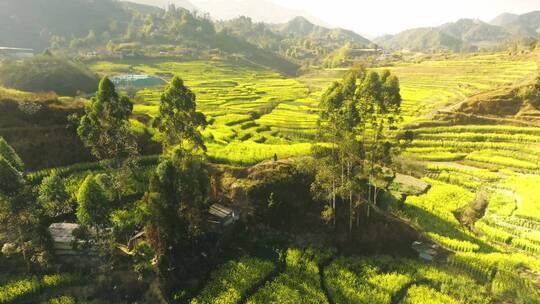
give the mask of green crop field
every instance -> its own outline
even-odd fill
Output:
[[[540,300],[538,291],[513,271],[522,264],[537,270],[539,265],[534,259],[521,255],[482,254],[460,253],[450,257],[447,265],[426,264],[413,260],[386,256],[368,257],[350,257],[334,256],[331,251],[309,248],[304,250],[296,249],[288,249],[284,267],[261,281],[259,275],[264,264],[273,264],[268,261],[250,258],[225,264],[213,273],[210,280],[200,296],[193,299],[190,303],[238,303],[239,298],[247,298],[246,303],[372,303],[380,304],[403,303],[419,304],[436,303],[444,304],[455,303],[486,304],[502,298],[517,299],[514,303],[535,303]],[[254,279],[249,283],[245,281],[247,274],[234,281],[230,279],[240,275],[242,271],[249,271],[249,277]],[[258,283],[261,288],[246,292],[249,285]]]
[[[277,6],[276,1],[252,0],[235,6],[224,0],[193,1],[200,11],[185,1],[142,0],[80,0],[60,1],[32,0],[41,5],[30,5],[18,0],[0,0],[0,75],[0,304],[113,304],[136,303],[207,304],[540,304],[540,139],[540,11],[526,12],[525,4],[511,1],[489,8],[524,14],[503,14],[486,23],[478,19],[438,20],[439,26],[395,30],[395,34],[369,39],[352,29],[340,28],[340,21],[373,36],[398,19],[383,8],[372,11],[361,1],[328,2],[342,18],[332,29],[311,19],[325,19],[323,10],[308,18],[297,13],[323,4],[313,2],[291,9]],[[441,8],[409,0],[399,13],[404,17]],[[480,16],[487,10],[480,5],[461,6],[465,16]],[[226,18],[225,6],[244,12],[237,18]],[[377,18],[364,29],[366,13]]]
[[[534,189],[540,181],[540,131],[537,127],[482,124],[459,124],[432,122],[432,114],[459,102],[471,95],[505,85],[516,85],[530,80],[538,69],[533,57],[501,54],[456,56],[398,63],[387,68],[399,77],[402,91],[404,121],[402,126],[413,132],[413,139],[401,158],[421,163],[426,176],[418,176],[432,186],[426,193],[408,197],[401,205],[394,200],[387,206],[389,211],[450,252],[439,264],[428,265],[412,260],[382,256],[364,257],[345,257],[330,251],[314,249],[288,249],[280,261],[246,256],[226,262],[213,271],[198,294],[189,303],[416,303],[539,303],[540,299],[534,279],[540,276],[540,205]],[[268,69],[221,61],[166,61],[157,59],[140,61],[95,62],[89,67],[98,73],[110,75],[129,73],[153,75],[168,80],[176,74],[197,94],[197,106],[207,117],[209,124],[203,133],[208,150],[208,158],[216,163],[246,166],[270,159],[276,154],[280,158],[308,155],[317,138],[318,102],[325,88],[344,74],[346,69],[315,70],[298,77],[287,77]],[[149,87],[136,92],[132,129],[139,134],[155,134],[151,123],[158,110],[163,87]],[[42,286],[40,279],[14,280],[0,284],[0,293],[8,302],[37,292]],[[74,195],[89,171],[100,172],[107,163],[94,163],[55,169],[66,178],[69,194]],[[482,199],[486,202],[484,215],[468,227],[460,217],[471,204]],[[159,160],[154,156],[141,158],[141,176],[147,176]],[[2,89],[1,94],[9,97],[36,98],[17,91]],[[50,303],[76,303],[69,295],[58,294]],[[36,184],[52,170],[44,170],[28,175]],[[140,184],[133,191],[145,192],[145,185]]]
[[[538,147],[538,127],[489,124],[458,124],[434,122],[433,127],[426,123],[419,127],[410,127],[415,136],[403,156],[422,162],[429,177],[424,180],[433,186],[427,193],[420,196],[407,198],[403,210],[394,210],[395,214],[405,218],[443,246],[459,253],[450,257],[450,264],[471,273],[479,279],[491,282],[491,294],[496,297],[506,294],[515,298],[516,303],[534,303],[530,296],[535,288],[516,267],[517,261],[535,264],[527,266],[530,270],[537,266],[540,249],[540,220],[535,188],[540,180],[540,151]],[[503,54],[453,60],[429,61],[418,64],[393,67],[396,73],[403,73],[401,79],[404,99],[407,106],[406,113],[413,115],[407,121],[429,121],[432,113],[463,100],[471,94],[489,90],[501,85],[515,85],[529,81],[535,74],[537,67],[535,61],[524,58],[505,60]],[[465,227],[459,220],[460,216],[470,203],[485,201],[485,214],[471,227]],[[416,82],[413,86],[407,87],[408,77]],[[423,66],[427,69],[421,72],[416,69]],[[503,280],[499,275],[509,276]],[[452,76],[454,69],[459,72]]]
[[[276,153],[279,157],[285,157],[308,154],[311,143],[315,137],[318,97],[322,88],[312,88],[313,84],[308,84],[309,77],[299,78],[288,78],[268,69],[236,65],[232,62],[212,61],[179,62],[157,61],[149,62],[128,64],[107,62],[96,62],[91,67],[97,72],[111,75],[128,71],[156,75],[167,79],[174,75],[182,77],[186,84],[196,93],[198,108],[204,112],[210,124],[204,133],[209,149],[209,156],[216,161],[242,165],[251,164],[270,158]],[[143,89],[136,94],[138,102],[134,109],[134,114],[153,117],[157,112],[162,87]],[[332,79],[325,79],[324,83],[328,83]]]
[[[323,91],[331,82],[340,78],[346,69],[317,70],[297,78],[286,77],[267,69],[238,65],[233,62],[207,61],[174,62],[155,60],[147,60],[143,62],[96,62],[90,66],[95,72],[112,75],[122,73],[143,73],[169,79],[173,74],[182,77],[186,84],[196,93],[198,106],[204,112],[211,123],[204,134],[209,145],[209,155],[217,161],[238,164],[252,164],[277,154],[279,158],[305,154],[309,149],[306,143],[312,143],[316,136],[316,128],[318,100]],[[525,57],[512,57],[505,54],[493,54],[442,59],[426,60],[419,63],[403,63],[387,68],[399,77],[403,99],[403,114],[406,122],[422,120],[433,110],[455,103],[472,94],[504,84],[509,85],[523,81],[533,76],[537,68],[535,61]],[[134,110],[135,114],[151,116],[156,114],[162,87],[154,87],[137,92],[138,101]],[[447,152],[429,155],[432,160],[454,160],[466,156],[460,153],[454,154]],[[517,141],[535,140],[531,137],[510,140]],[[298,143],[304,144],[285,148],[285,146]],[[244,154],[247,147],[255,151]]]
[[[403,109],[406,121],[410,122],[423,119],[425,115],[429,114],[433,111],[456,103],[473,94],[492,89],[502,85],[510,85],[522,82],[534,77],[537,70],[536,62],[527,57],[511,57],[503,53],[497,54],[469,56],[450,56],[446,58],[427,60],[417,63],[399,63],[387,69],[399,76],[403,99]]]
[[[516,210],[503,216],[513,223],[512,229],[519,229],[525,225],[540,226],[540,216],[536,201],[527,190],[537,177],[515,177],[513,172],[535,174],[540,168],[540,148],[536,144],[540,138],[540,131],[533,127],[489,125],[450,125],[414,129],[414,140],[403,156],[422,160],[434,179],[427,180],[434,187],[422,197],[410,197],[405,203],[408,207],[405,216],[432,238],[453,250],[474,252],[493,249],[482,238],[504,240],[505,246],[533,252],[537,250],[537,238],[516,237],[508,239],[506,233],[487,220],[476,225],[476,233],[463,228],[453,215],[474,199],[476,191],[487,188],[493,202],[500,201],[499,189],[506,191],[519,202]],[[242,165],[253,164],[276,155],[283,157],[308,154],[316,136],[317,105],[324,88],[331,82],[340,78],[345,69],[318,70],[297,78],[288,78],[266,69],[236,65],[231,62],[212,62],[206,61],[184,62],[150,61],[146,62],[96,62],[91,66],[95,71],[106,74],[130,72],[156,75],[167,79],[178,74],[197,95],[198,106],[207,116],[211,123],[204,133],[209,149],[209,157],[216,162]],[[416,121],[427,121],[434,112],[460,102],[470,95],[495,88],[501,85],[514,85],[528,81],[535,75],[538,68],[533,56],[512,56],[501,53],[495,54],[460,56],[455,55],[413,62],[398,63],[387,68],[400,78],[405,124]],[[139,115],[156,115],[161,87],[139,90],[135,112]],[[519,237],[523,232],[519,231],[514,234]]]

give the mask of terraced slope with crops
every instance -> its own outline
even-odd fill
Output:
[[[524,256],[510,256],[495,254],[478,256],[462,253],[451,256],[446,264],[427,264],[409,259],[385,256],[365,257],[348,257],[336,255],[333,251],[311,248],[289,248],[286,253],[283,261],[272,261],[255,258],[244,258],[226,263],[213,273],[200,295],[191,300],[190,304],[219,303],[333,303],[339,304],[352,303],[387,304],[400,303],[418,304],[431,303],[449,304],[460,303],[485,304],[505,300],[515,303],[537,303],[540,299],[536,287],[523,280],[515,270],[518,259],[521,266],[526,265],[538,271],[538,264]],[[277,266],[270,275],[262,276],[264,270],[273,264]]]
[[[535,302],[529,296],[535,293],[522,293],[512,290],[496,276],[513,271],[515,277],[507,278],[509,282],[523,281],[517,285],[538,289],[540,273],[533,265],[537,265],[540,257],[540,204],[535,193],[535,186],[540,181],[539,130],[535,124],[524,120],[496,119],[491,120],[477,119],[475,123],[466,124],[438,120],[440,115],[434,119],[430,114],[459,102],[472,93],[492,90],[494,85],[522,85],[535,79],[537,66],[533,55],[527,60],[518,59],[519,66],[512,67],[502,62],[500,72],[483,82],[479,76],[488,71],[491,60],[497,62],[500,55],[492,55],[472,60],[487,63],[483,68],[475,69],[472,65],[462,71],[471,71],[470,75],[456,78],[459,90],[453,91],[465,93],[462,97],[440,88],[436,90],[439,97],[435,100],[420,98],[412,102],[408,97],[408,88],[404,86],[404,97],[409,109],[415,109],[416,117],[406,127],[413,135],[413,140],[402,156],[405,163],[413,162],[416,169],[413,173],[433,186],[428,192],[419,196],[409,196],[402,206],[394,206],[391,212],[409,221],[433,240],[456,253],[449,258],[449,263],[455,266],[476,261],[479,267],[473,266],[470,270],[486,280],[492,280],[492,291],[495,295],[505,289],[509,294],[514,293],[516,303]],[[432,75],[435,89],[440,78]],[[422,89],[416,88],[417,96],[421,96]],[[469,115],[468,120],[475,121],[474,115]],[[452,65],[451,61],[440,64]],[[475,90],[467,92],[471,87]]]
[[[143,73],[167,79],[178,74],[197,95],[198,106],[207,116],[211,124],[205,133],[210,155],[215,161],[237,164],[252,164],[271,157],[276,153],[281,157],[306,154],[315,138],[318,100],[324,89],[333,81],[340,78],[345,69],[316,70],[297,78],[289,78],[267,69],[238,65],[233,62],[209,61],[176,62],[155,60],[140,62],[96,62],[90,67],[101,74]],[[400,78],[404,107],[405,122],[423,120],[433,110],[460,101],[470,94],[494,88],[502,84],[508,85],[530,78],[536,70],[536,63],[528,57],[501,54],[470,56],[455,56],[417,62],[400,63],[388,68]],[[148,121],[157,111],[162,87],[154,87],[137,92],[137,102],[135,112],[142,121]]]

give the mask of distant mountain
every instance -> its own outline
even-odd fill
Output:
[[[491,20],[489,23],[496,26],[505,26],[509,24],[518,20],[520,15],[508,13],[504,13]]]
[[[167,8],[170,4],[174,4],[177,7],[181,7],[191,11],[197,10],[198,8],[188,0],[127,0],[130,2],[146,5],[155,6],[161,8]]]
[[[283,35],[288,36],[307,38],[322,40],[333,41],[342,44],[347,42],[364,44],[366,45],[371,43],[371,41],[352,31],[340,28],[333,29],[314,24],[304,17],[297,17],[284,24],[278,25],[274,25],[273,28]]]
[[[297,17],[283,24],[270,24],[259,22],[254,22],[250,17],[241,17],[227,21],[217,22],[218,30],[222,31],[245,40],[264,49],[270,50],[292,60],[299,62],[311,61],[320,63],[325,57],[347,45],[358,48],[362,48],[370,46],[372,42],[352,31],[341,29],[332,29],[317,25],[302,17]]]
[[[366,45],[371,43],[371,41],[352,31],[340,28],[331,29],[326,27],[314,24],[304,17],[296,17],[285,24],[276,26],[279,32],[286,35],[291,36],[334,41],[342,44],[347,42],[364,44]]]
[[[457,50],[461,48],[461,41],[435,28],[418,28],[405,31],[393,36],[389,35],[377,38],[373,41],[376,43],[387,49],[406,49],[414,51],[425,51],[429,50],[433,51],[442,50]]]
[[[455,22],[445,24],[439,27],[439,30],[448,35],[462,41],[463,44],[468,45],[477,45],[485,42],[498,41],[509,38],[508,34],[502,27],[494,26],[477,19],[462,19]]]
[[[534,11],[526,14],[518,15],[504,14],[494,19],[491,23],[497,25],[499,25],[505,28],[505,30],[515,36],[522,37],[531,37],[536,38],[540,37],[540,11]]]
[[[285,23],[298,16],[302,16],[317,24],[326,25],[325,22],[308,14],[304,11],[283,7],[266,0],[201,0],[196,2],[197,7],[203,12],[207,12],[214,18],[220,20],[227,20],[234,19],[241,16],[246,16],[257,22],[274,23],[274,24]]]
[[[448,23],[432,28],[418,28],[405,31],[393,36],[386,36],[375,39],[375,42],[386,48],[393,49],[407,49],[415,51],[474,51],[480,49],[490,49],[496,47],[505,41],[513,37],[505,28],[489,24],[479,20],[471,19],[461,19],[456,22]]]

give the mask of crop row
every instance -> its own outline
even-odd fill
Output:
[[[40,278],[34,276],[33,278],[15,281],[10,282],[0,287],[0,303],[10,303],[16,301],[21,302],[23,298],[28,300],[42,291],[54,288],[71,286],[79,284],[84,281],[84,277],[78,274],[63,273],[65,274],[46,275]]]
[[[286,259],[286,270],[275,278],[273,281],[267,283],[245,302],[249,304],[278,303],[295,303],[300,304],[307,303],[320,304],[329,303],[322,289],[320,278],[320,266],[333,256],[334,252],[330,250],[321,250],[310,248],[306,249],[288,249]]]
[[[238,260],[227,262],[212,273],[210,280],[206,285],[201,294],[191,300],[190,304],[210,304],[214,303],[227,304],[234,304],[238,302],[247,290],[260,282],[272,273],[276,268],[275,264],[272,262],[249,257],[244,257]]]

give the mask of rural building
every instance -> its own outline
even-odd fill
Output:
[[[438,245],[432,244],[427,244],[423,242],[417,241],[415,241],[412,245],[412,249],[416,251],[419,255],[419,259],[429,262],[433,262],[436,257],[438,253],[438,249],[439,249]]]
[[[85,250],[83,254],[73,246],[78,242],[82,242],[75,237],[74,232],[81,226],[73,223],[54,223],[49,226],[48,230],[50,234],[53,241],[53,247],[54,255],[62,261],[67,261],[80,260],[84,254],[85,258],[92,254],[95,252],[91,249],[89,250]],[[91,262],[91,259],[86,259],[88,263]],[[95,232],[91,232],[92,235],[95,235]]]
[[[378,54],[382,52],[382,49],[374,48],[354,48],[356,49],[351,49],[350,54],[350,55],[354,57],[358,56],[373,55]]]
[[[34,50],[32,49],[18,48],[4,47],[0,47],[0,58],[7,58],[16,59],[29,58],[34,56]]]
[[[228,226],[239,220],[239,212],[231,208],[224,206],[220,204],[214,204],[210,206],[209,213],[210,215],[209,222],[223,226]]]
[[[143,88],[163,85],[167,83],[158,77],[142,74],[126,74],[122,75],[113,76],[109,79],[118,87],[126,87]]]
[[[53,246],[54,252],[56,256],[72,256],[76,255],[73,245],[75,238],[73,234],[74,231],[79,228],[79,224],[67,223],[52,223],[48,229],[53,241]]]

